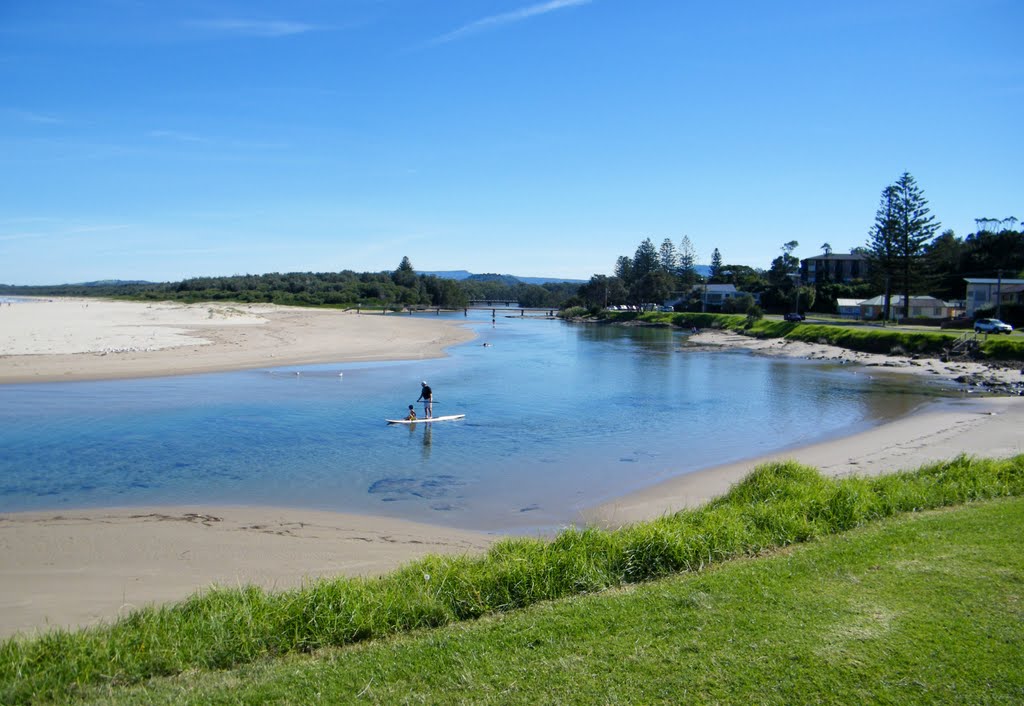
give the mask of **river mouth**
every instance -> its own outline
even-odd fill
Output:
[[[666,328],[575,325],[551,320],[499,316],[451,314],[475,330],[477,339],[452,349],[448,358],[406,362],[322,365],[167,378],[5,386],[0,419],[0,511],[155,505],[269,505],[390,516],[454,527],[499,532],[539,532],[576,522],[582,509],[687,472],[855,432],[901,416],[937,398],[959,394],[952,388],[858,366],[760,356],[742,351],[682,349],[683,333]],[[462,421],[389,427],[383,420],[405,414],[426,379],[435,391],[434,415],[466,414]]]

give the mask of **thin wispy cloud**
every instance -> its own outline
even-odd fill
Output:
[[[192,145],[212,146],[232,150],[255,151],[278,151],[289,148],[289,143],[280,141],[250,141],[227,139],[216,137],[212,138],[175,130],[156,129],[147,131],[146,136],[156,140]]]
[[[508,25],[567,8],[589,4],[593,0],[549,0],[549,1],[525,7],[512,11],[483,18],[462,26],[450,32],[430,40],[427,45],[431,46],[451,42],[462,38]]]
[[[198,143],[205,143],[209,141],[201,137],[192,134],[169,130],[151,130],[146,134],[150,137],[158,139],[170,140],[175,142]]]
[[[0,234],[0,242],[28,239],[48,237],[52,234],[40,233],[17,232],[17,233]]]
[[[52,230],[28,231],[21,231],[9,233],[0,233],[0,241],[8,241],[44,238],[62,238],[124,230],[133,227],[128,224],[80,224]],[[60,219],[23,219],[27,222],[37,221],[42,222],[59,222]],[[14,221],[19,219],[10,219]]]
[[[129,251],[134,255],[157,256],[190,255],[203,255],[227,253],[239,252],[245,250],[240,246],[233,247],[215,247],[193,248],[171,248],[137,249]],[[124,255],[126,250],[122,249],[110,250],[108,254]]]
[[[83,234],[124,230],[133,227],[128,224],[103,224],[101,225],[84,225],[71,227],[67,230],[67,234],[71,235],[78,234]]]
[[[7,114],[24,122],[39,124],[55,125],[64,123],[64,121],[52,115],[44,114],[31,111],[10,109],[3,111]]]
[[[281,20],[217,19],[219,20],[196,20],[185,23],[190,27],[216,33],[255,37],[275,38],[301,34],[317,30],[318,26],[307,23]]]

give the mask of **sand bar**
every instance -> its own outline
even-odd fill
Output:
[[[426,316],[359,314],[354,311],[275,306],[266,304],[207,304],[147,303],[64,298],[0,306],[0,383],[71,381],[163,376],[322,363],[389,360],[411,360],[442,356],[446,348],[473,338],[473,332],[455,322]]]
[[[482,552],[495,537],[397,520],[292,509],[249,507],[159,507],[0,514],[0,636],[110,621],[138,606],[182,599],[212,585],[254,584],[282,590],[319,577],[380,574],[427,553]],[[150,376],[353,360],[413,359],[441,355],[445,347],[472,337],[456,322],[399,315],[373,315],[267,306],[146,304],[101,301],[89,299],[0,306],[0,382],[76,380]],[[762,461],[793,457],[833,475],[882,473],[964,453],[985,456],[1007,456],[1023,452],[1024,398],[966,398],[942,403],[860,434],[711,469],[688,469],[680,458],[677,478],[586,512],[581,520],[612,526],[696,505],[721,493]],[[764,354],[833,358],[849,354],[857,365],[877,364],[929,376],[960,374],[956,368],[938,370],[909,359],[866,359],[828,347],[799,347],[776,343],[765,346]],[[700,334],[698,344],[755,347],[763,344],[726,334]]]

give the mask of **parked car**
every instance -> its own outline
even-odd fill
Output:
[[[805,319],[805,315],[795,312],[789,312],[784,315],[784,320],[788,322],[800,322]]]
[[[1004,333],[1009,334],[1013,332],[1013,327],[998,319],[984,318],[974,321],[974,329],[976,333]]]

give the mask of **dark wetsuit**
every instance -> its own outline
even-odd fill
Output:
[[[420,398],[423,402],[424,406],[424,413],[425,417],[430,418],[432,415],[432,391],[429,385],[423,385]]]

